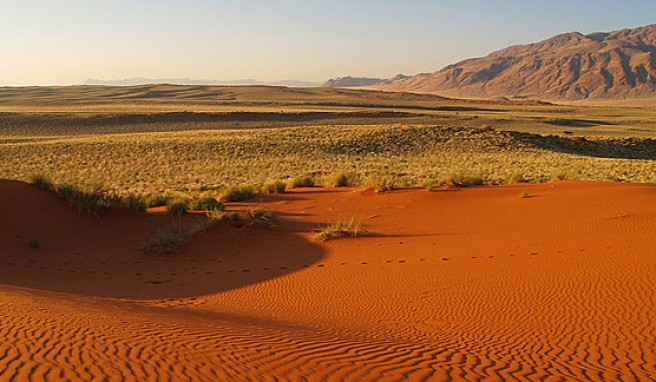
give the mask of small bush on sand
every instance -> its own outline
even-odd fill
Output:
[[[29,177],[29,182],[34,185],[41,188],[48,190],[54,190],[55,188],[54,184],[51,179],[46,176],[43,174],[38,173],[36,174],[31,174]]]
[[[277,217],[274,211],[269,210],[265,209],[254,209],[247,212],[251,220],[251,225],[256,225],[267,228],[271,228],[275,226],[275,222],[277,221]]]
[[[195,199],[191,204],[191,209],[195,210],[212,211],[223,211],[225,208],[224,204],[212,197],[203,197],[205,198]]]
[[[241,201],[249,199],[253,197],[255,193],[255,188],[251,186],[233,186],[228,188],[220,195],[219,200],[226,202],[232,202]]]
[[[281,180],[275,180],[275,181],[268,183],[266,183],[262,186],[261,191],[263,193],[272,194],[276,194],[283,193],[286,191],[287,187],[287,183]]]
[[[520,194],[520,198],[529,198],[530,196],[528,192],[524,191]]]
[[[522,183],[526,183],[527,181],[522,173],[512,173],[506,180],[507,184],[513,184]]]
[[[169,213],[177,215],[182,215],[187,213],[189,208],[187,203],[184,199],[178,198],[169,201],[168,205],[167,203]]]
[[[329,225],[315,235],[315,240],[323,241],[345,237],[358,237],[366,235],[362,221],[360,217],[354,215]]]
[[[33,239],[28,241],[28,246],[33,249],[39,249],[41,246],[41,242],[37,240]]]
[[[289,190],[302,187],[314,187],[316,183],[315,179],[313,177],[307,176],[305,177],[298,177],[290,178],[287,182],[287,190]]]

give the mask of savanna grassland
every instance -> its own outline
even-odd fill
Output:
[[[352,183],[360,183],[373,176],[385,176],[404,186],[421,185],[449,176],[471,176],[483,179],[487,183],[505,183],[510,177],[535,182],[564,178],[656,183],[656,110],[646,108],[565,106],[534,102],[452,100],[428,95],[333,89],[301,89],[266,87],[223,87],[155,85],[131,87],[0,88],[0,178],[27,179],[32,173],[42,173],[59,183],[93,186],[117,192],[157,193],[176,191],[188,192],[219,189],[236,184],[256,184],[297,176],[314,176],[318,181],[336,172],[347,173]]]

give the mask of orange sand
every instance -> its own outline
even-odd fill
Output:
[[[131,212],[102,213],[99,217],[81,217],[54,194],[21,183],[0,181],[0,373],[0,380],[127,380],[150,381],[179,380],[334,380],[656,380],[656,186],[584,182],[494,187],[435,192],[401,190],[383,194],[345,190],[303,190],[255,202],[279,212],[282,220],[275,229],[220,224],[170,256],[144,255],[138,246],[171,217]],[[315,243],[311,233],[322,224],[357,213],[363,217],[371,237]],[[32,238],[42,242],[41,249],[32,249],[25,243]],[[524,189],[533,197],[519,198]]]

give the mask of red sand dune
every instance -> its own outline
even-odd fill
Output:
[[[348,190],[303,190],[254,202],[278,211],[282,221],[273,229],[222,224],[196,237],[194,241],[170,256],[145,255],[138,250],[140,244],[170,217],[130,212],[104,213],[97,217],[81,217],[54,194],[20,183],[0,180],[0,353],[0,380],[208,380],[594,380],[656,380],[656,362],[656,186],[579,182],[464,189],[431,193],[421,190],[404,190],[381,194]],[[316,243],[311,232],[323,224],[354,214],[361,214],[372,236]],[[29,239],[39,239],[43,247],[34,250],[26,244]],[[519,198],[525,189],[532,197]]]

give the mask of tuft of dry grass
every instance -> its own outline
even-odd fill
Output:
[[[248,211],[248,215],[251,220],[251,225],[255,225],[266,228],[274,228],[275,224],[278,219],[276,213],[271,210],[259,208],[260,209],[253,209]]]
[[[327,226],[315,235],[315,239],[319,241],[325,241],[345,237],[358,237],[365,236],[367,233],[364,228],[362,218],[354,214],[353,216],[340,220]]]
[[[288,186],[286,182],[282,180],[275,180],[275,181],[267,183],[264,184],[261,189],[261,192],[267,194],[278,194],[283,193],[287,190]]]

